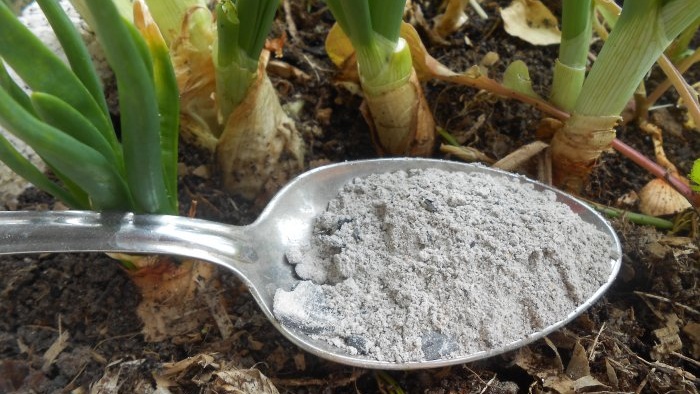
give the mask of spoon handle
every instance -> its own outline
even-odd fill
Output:
[[[101,213],[89,211],[34,212],[26,211],[2,211],[0,215],[0,254],[59,252],[112,252],[180,255],[204,260],[224,265],[231,266],[231,261],[254,262],[257,258],[255,252],[250,246],[243,231],[244,227],[236,227],[208,221],[175,216],[157,215],[138,215],[131,213]]]

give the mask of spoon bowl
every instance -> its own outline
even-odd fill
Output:
[[[480,172],[501,177],[517,178],[533,184],[536,190],[553,190],[558,201],[566,204],[585,221],[594,225],[608,237],[612,248],[621,257],[620,242],[612,228],[598,213],[580,201],[562,192],[524,177],[485,167],[441,160],[397,158],[356,161],[330,165],[309,171],[294,179],[275,196],[255,222],[246,226],[233,226],[204,220],[162,215],[138,215],[130,213],[101,213],[85,211],[39,212],[0,212],[0,254],[59,252],[111,252],[179,255],[212,262],[232,270],[247,286],[260,308],[276,329],[297,346],[320,357],[343,364],[367,368],[403,370],[439,367],[478,360],[516,349],[543,337],[568,323],[598,300],[614,281],[621,264],[621,258],[610,261],[610,277],[591,297],[559,321],[514,342],[491,349],[457,357],[425,361],[395,362],[379,361],[348,353],[325,342],[314,339],[298,328],[281,324],[273,315],[273,298],[277,289],[290,290],[300,281],[285,258],[285,252],[292,246],[311,239],[314,219],[325,210],[328,202],[334,198],[342,186],[355,178],[377,173],[414,169],[434,168],[452,172]]]

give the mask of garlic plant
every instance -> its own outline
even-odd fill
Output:
[[[610,147],[616,134],[614,128],[620,120],[620,114],[649,70],[666,48],[683,30],[700,17],[700,8],[695,0],[638,0],[625,3],[621,14],[574,100],[571,109],[571,116],[565,123],[564,127],[556,133],[551,143],[555,183],[565,189],[576,191],[581,190],[592,167],[602,152]]]
[[[269,32],[278,4],[277,0],[225,0],[218,3],[213,16],[204,0],[152,0],[153,15],[158,24],[167,32],[181,96],[181,126],[183,138],[213,152],[216,171],[220,174],[225,190],[251,200],[265,201],[277,188],[304,168],[304,148],[303,141],[293,122],[284,111],[265,69],[270,54],[262,48]]]
[[[59,41],[37,2],[24,2],[15,2],[13,10],[17,11],[19,21],[25,26],[43,43],[67,65],[68,61],[65,55]],[[78,30],[92,58],[98,75],[104,84],[113,85],[113,75],[95,36],[71,4],[66,0],[57,1],[68,17]],[[0,200],[12,209],[17,202],[17,198],[31,183],[14,172],[0,161]],[[4,137],[14,149],[30,162],[40,172],[44,172],[46,168],[44,163],[38,155],[25,143],[0,127],[0,138]],[[31,94],[31,90],[12,69],[8,68],[6,73],[0,73],[0,78],[10,79],[27,94]],[[116,94],[107,94],[106,99],[111,111],[116,106]]]
[[[409,45],[400,35],[405,0],[326,0],[328,5],[338,24],[354,47],[357,66],[364,98],[363,114],[370,127],[376,149],[380,154],[422,156],[429,156],[434,152],[435,124],[413,65]],[[331,41],[340,40],[332,30],[327,39],[326,47],[337,45]]]
[[[3,160],[12,169],[74,208],[105,210],[127,210],[152,213],[177,213],[176,185],[177,121],[177,100],[170,99],[177,91],[169,61],[163,62],[162,56],[168,51],[157,51],[157,44],[146,43],[135,31],[133,26],[123,21],[112,3],[101,6],[89,3],[91,15],[94,19],[97,36],[117,77],[121,108],[121,141],[117,138],[99,78],[90,60],[89,52],[71,21],[55,1],[39,0],[39,4],[56,32],[70,65],[66,65],[19,21],[8,7],[0,4],[0,56],[33,91],[28,95],[10,78],[0,78],[0,125],[31,146],[60,180],[55,183],[18,154],[11,145],[2,140]],[[158,69],[151,68],[154,64],[163,66]]]
[[[85,19],[91,21],[97,37],[116,76],[119,98],[120,134],[112,123],[97,72],[92,68],[88,49],[83,45],[70,20],[63,15],[55,0],[37,0],[59,38],[71,66],[65,64],[0,3],[0,55],[27,83],[33,92],[26,94],[13,79],[0,72],[0,123],[30,144],[48,165],[59,180],[55,182],[29,163],[10,146],[0,141],[0,157],[14,169],[73,208],[171,214],[178,214],[176,182],[179,105],[177,82],[165,41],[142,3],[137,0],[133,5],[128,1],[120,7],[110,1],[101,2],[73,0]],[[166,256],[109,254],[120,262],[140,292],[141,301],[136,311],[143,323],[142,333],[147,341],[157,341],[191,333],[200,329],[210,318],[207,300],[203,299],[199,290],[203,286],[214,286],[214,267],[209,263]]]
[[[217,39],[213,58],[216,72],[216,91],[218,114],[223,120],[223,128],[216,147],[216,168],[221,172],[224,187],[228,192],[239,194],[249,199],[269,197],[291,177],[302,170],[304,157],[303,142],[293,122],[284,111],[272,84],[265,70],[270,53],[262,50],[279,2],[275,0],[226,0],[217,4]]]

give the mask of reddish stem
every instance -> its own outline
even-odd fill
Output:
[[[612,144],[613,148],[652,174],[660,178],[665,180],[687,199],[695,208],[700,207],[700,194],[693,191],[687,184],[677,177],[670,174],[667,170],[651,160],[630,146],[615,137]]]

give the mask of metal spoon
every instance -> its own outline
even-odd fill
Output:
[[[593,304],[611,285],[620,267],[621,259],[610,260],[610,278],[596,293],[560,321],[507,345],[455,358],[397,363],[379,361],[351,355],[325,342],[312,339],[299,329],[281,324],[272,314],[274,292],[279,288],[289,291],[299,280],[283,256],[289,246],[310,239],[314,218],[322,212],[341,187],[352,179],[374,173],[421,168],[436,168],[449,171],[480,172],[502,177],[525,178],[516,175],[484,167],[440,160],[399,158],[345,162],[311,170],[296,178],[275,196],[258,219],[250,225],[237,227],[209,221],[172,216],[140,215],[129,213],[100,213],[84,211],[44,212],[0,212],[0,254],[52,252],[115,252],[180,255],[216,263],[233,271],[247,286],[263,312],[275,327],[294,344],[311,353],[336,362],[360,367],[384,369],[416,369],[437,367],[479,360],[518,348],[543,337],[565,325]],[[620,243],[614,231],[599,214],[575,198],[534,181],[525,180],[534,184],[536,188],[553,190],[560,201],[565,203],[584,220],[593,224],[608,236],[612,247],[621,256]]]

